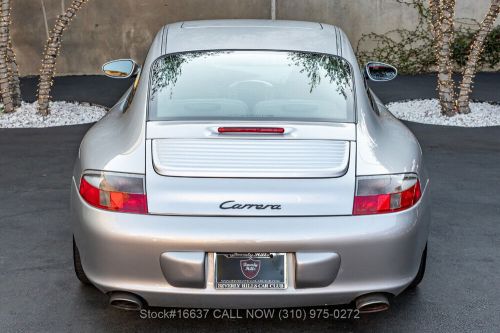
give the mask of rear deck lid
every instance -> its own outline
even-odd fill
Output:
[[[148,198],[149,212],[155,214],[256,216],[290,216],[351,215],[354,193],[355,124],[268,124],[264,126],[260,123],[232,124],[193,124],[165,122],[148,122],[148,149],[146,182]],[[218,133],[221,126],[226,127],[250,128],[255,127],[284,128],[281,134]]]
[[[305,178],[338,177],[344,175],[347,170],[350,149],[348,141],[324,140],[298,140],[246,139],[240,138],[238,139],[156,139],[152,141],[153,164],[156,171],[162,176],[201,177],[234,178]]]

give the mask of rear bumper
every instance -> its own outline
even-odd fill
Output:
[[[80,197],[73,182],[71,194],[74,236],[79,249],[83,267],[89,279],[104,293],[115,291],[128,291],[140,295],[152,306],[212,308],[227,308],[284,307],[350,303],[358,296],[372,292],[384,292],[396,295],[403,291],[416,275],[422,253],[428,238],[430,217],[428,206],[429,196],[426,189],[419,203],[407,211],[375,216],[296,217],[202,217],[141,215],[112,213],[90,207]],[[254,290],[240,291],[214,289],[214,252],[287,252],[288,289],[279,291]],[[160,257],[167,252],[185,252],[206,252],[204,285],[200,288],[182,288],[174,286],[167,281],[160,265]],[[325,287],[311,288],[298,288],[295,279],[296,252],[335,253],[340,257],[340,268],[334,282]]]

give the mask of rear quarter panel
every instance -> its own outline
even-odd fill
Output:
[[[357,175],[393,174],[398,173],[415,173],[419,175],[422,185],[425,186],[428,181],[428,176],[424,166],[423,155],[419,142],[412,132],[400,121],[394,117],[381,101],[374,95],[379,111],[379,115],[370,109],[368,105],[363,106],[371,112],[366,112],[358,119],[357,130],[358,153],[357,157]]]

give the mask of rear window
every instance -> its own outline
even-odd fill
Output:
[[[284,120],[346,122],[354,122],[352,69],[344,58],[323,54],[300,52],[254,51],[205,51],[171,54],[161,57],[154,62],[152,67],[149,100],[149,120]]]

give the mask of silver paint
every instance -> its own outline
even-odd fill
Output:
[[[75,165],[71,193],[71,206],[73,230],[85,271],[91,281],[103,292],[123,291],[135,293],[154,306],[219,307],[273,307],[347,303],[366,293],[383,292],[396,295],[402,292],[415,277],[428,236],[430,222],[428,178],[424,168],[420,146],[411,132],[387,110],[375,96],[379,110],[373,110],[367,95],[363,76],[347,37],[340,29],[326,24],[288,21],[224,20],[178,23],[166,26],[157,35],[146,58],[132,103],[126,107],[131,88],[99,123],[93,126],[82,141]],[[280,50],[318,52],[342,56],[352,64],[355,88],[356,124],[244,122],[233,123],[225,122],[146,122],[150,67],[154,60],[167,53],[215,49]],[[336,140],[349,142],[349,161],[346,174],[335,178],[222,178],[161,176],[153,167],[154,140],[183,139],[216,140],[215,126],[279,126],[295,129],[286,133],[282,140]],[[215,290],[213,256],[214,252],[288,252],[288,289],[279,291],[259,291]],[[89,206],[78,194],[79,179],[85,170],[100,170],[142,174],[146,175],[149,215],[136,215],[105,211]],[[365,216],[352,216],[355,176],[399,173],[416,172],[422,184],[422,198],[415,206],[402,212]],[[162,255],[169,252],[190,252],[206,254],[205,281],[203,288],[176,287],[167,280],[160,264]],[[297,253],[309,253],[310,261],[321,261],[322,254],[314,258],[313,253],[335,253],[339,255],[341,264],[334,282],[326,286],[311,288],[297,288],[295,267],[303,260]],[[229,200],[242,203],[282,205],[280,210],[235,209],[221,210],[218,205]],[[277,140],[262,136],[251,140]]]
[[[227,136],[223,139],[214,140],[198,139],[161,139],[152,141],[153,164],[156,171],[160,174],[166,176],[195,177],[236,178],[326,178],[343,176],[347,172],[349,157],[349,142],[345,141],[321,140],[283,140],[279,138],[263,140],[256,140],[252,138],[238,138]]]
[[[206,264],[206,252],[185,251],[183,252],[166,252],[160,255],[160,265],[165,278],[172,286],[184,288],[203,288],[205,285],[205,278],[206,274],[205,270]]]
[[[330,178],[295,179],[283,178],[248,178],[168,177],[158,174],[154,168],[152,155],[151,140],[147,140],[146,159],[146,191],[148,195],[148,205],[150,214],[166,215],[243,216],[310,216],[333,215],[352,215],[353,202],[355,187],[355,166],[356,146],[354,142],[350,143],[349,167],[347,171],[342,177]],[[278,210],[221,210],[218,205],[229,200],[234,200],[238,202],[281,205],[282,209]]]
[[[341,261],[340,257],[337,253],[329,252],[324,253],[320,252],[298,252],[295,254],[296,272],[296,288],[312,288],[325,287],[333,283],[337,275],[340,268]]]

